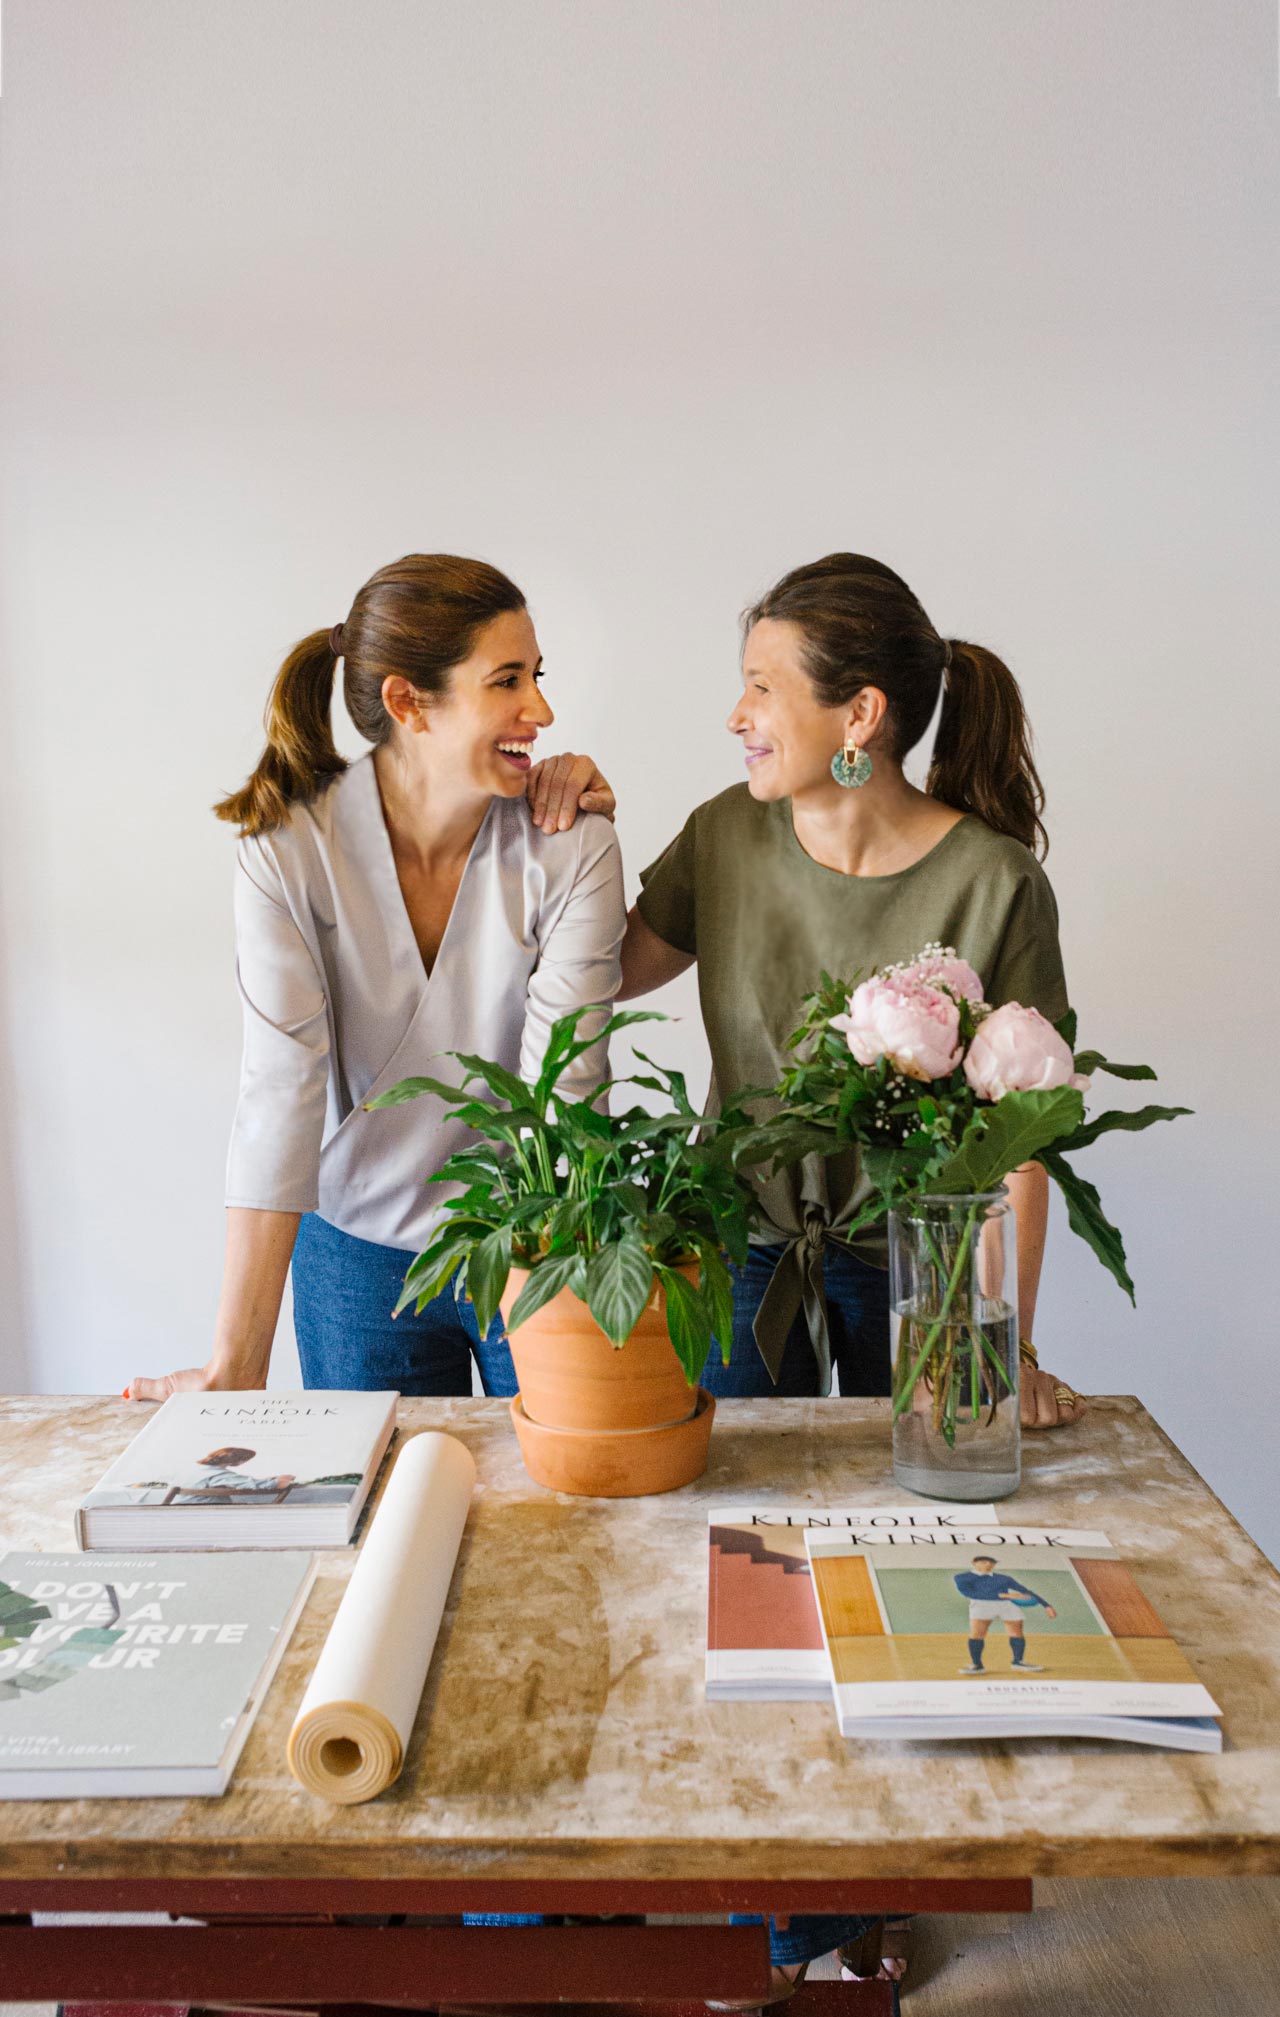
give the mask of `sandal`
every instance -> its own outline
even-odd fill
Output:
[[[901,1987],[909,1966],[912,1919],[907,1915],[879,1919],[857,1940],[838,1949],[842,1981],[881,1980]]]

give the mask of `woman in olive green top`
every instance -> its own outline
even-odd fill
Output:
[[[788,574],[746,617],[742,696],[727,725],[742,740],[748,780],[700,806],[643,879],[623,950],[623,999],[660,987],[697,960],[701,1004],[720,1093],[776,1082],[786,1060],[785,1042],[822,971],[846,978],[913,957],[929,942],[952,947],[978,971],[990,1003],[1015,1000],[1057,1021],[1068,1007],[1052,889],[1034,854],[1043,799],[1017,684],[998,657],[977,645],[942,639],[901,577],[865,556],[837,554]],[[809,1159],[757,1187],[766,1224],[735,1284],[735,1335],[728,1369],[713,1352],[703,1377],[711,1391],[728,1395],[829,1392],[833,1357],[845,1395],[889,1392],[886,1234],[883,1226],[840,1238],[866,1193],[855,1154]],[[1047,1178],[1035,1164],[1008,1179],[1018,1221],[1020,1314],[1024,1336],[1031,1337],[1047,1206]],[[1023,1421],[1048,1428],[1078,1419],[1084,1406],[1061,1381],[1025,1365]],[[930,722],[942,687],[942,708],[925,792],[908,783],[901,764]]]

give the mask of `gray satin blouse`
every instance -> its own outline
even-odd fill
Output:
[[[525,1078],[537,1075],[552,1021],[578,1006],[612,1001],[620,984],[619,950],[626,922],[620,850],[610,822],[588,814],[567,832],[546,836],[531,820],[524,800],[492,799],[476,837],[431,974],[426,973],[401,893],[370,752],[352,764],[314,803],[294,809],[286,826],[240,841],[235,894],[237,973],[244,1017],[243,1062],[227,1172],[227,1205],[319,1215],[353,1236],[415,1252],[426,1246],[448,1192],[424,1180],[471,1137],[430,1097],[369,1114],[361,1104],[407,1076],[423,1073],[460,1083],[463,1070],[440,1052],[457,1049],[493,1059]],[[568,1097],[583,1097],[607,1071],[607,1058],[600,1045],[577,1061],[561,1081]]]

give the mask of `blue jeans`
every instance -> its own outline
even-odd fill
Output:
[[[486,1395],[510,1397],[518,1387],[501,1316],[496,1317],[482,1340],[471,1302],[456,1299],[449,1285],[418,1314],[410,1305],[395,1319],[391,1317],[413,1254],[350,1236],[311,1212],[302,1218],[292,1258],[294,1321],[304,1386],[310,1390],[397,1390],[407,1396],[464,1396],[472,1394],[472,1358],[476,1360]]]
[[[824,1250],[824,1279],[828,1308],[831,1353],[842,1396],[887,1396],[891,1390],[888,1274],[833,1241]],[[778,1383],[775,1387],[755,1340],[751,1326],[785,1246],[752,1246],[745,1266],[732,1268],[734,1295],[734,1324],[729,1365],[722,1364],[718,1341],[710,1353],[700,1381],[707,1390],[718,1397],[812,1396],[818,1393],[818,1367],[803,1312],[798,1315],[788,1335]]]

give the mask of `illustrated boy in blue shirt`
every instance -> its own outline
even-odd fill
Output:
[[[969,1600],[969,1639],[970,1665],[959,1670],[963,1674],[983,1673],[983,1647],[992,1619],[1004,1621],[1011,1647],[1013,1666],[1023,1672],[1044,1672],[1044,1667],[1025,1661],[1025,1634],[1024,1609],[1042,1605],[1048,1618],[1056,1618],[1056,1611],[1047,1601],[1004,1572],[997,1572],[995,1558],[988,1555],[974,1557],[971,1570],[957,1573],[953,1579],[958,1592]]]

